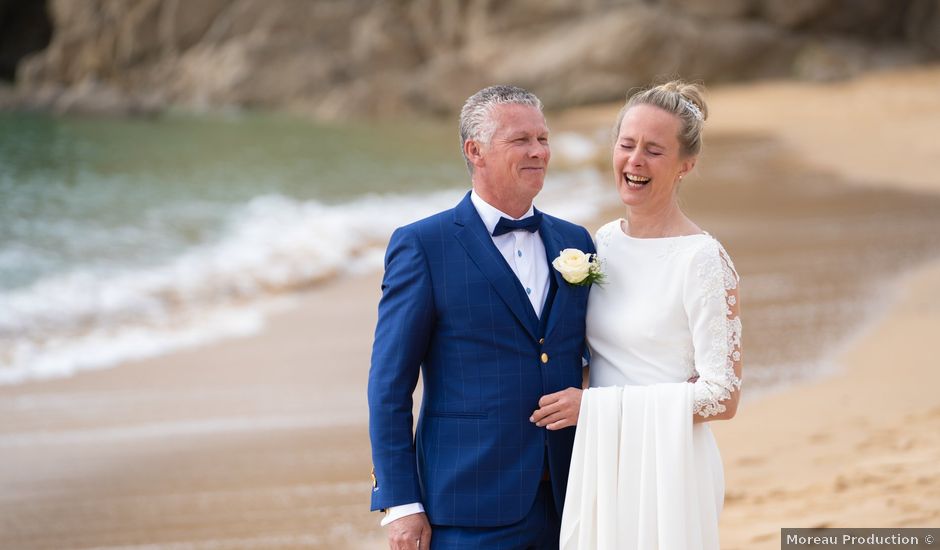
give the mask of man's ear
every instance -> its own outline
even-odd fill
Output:
[[[469,139],[464,142],[464,153],[471,164],[475,166],[483,166],[484,164],[483,148],[476,140]]]

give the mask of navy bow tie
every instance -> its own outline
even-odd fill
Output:
[[[542,214],[536,211],[533,215],[519,220],[511,220],[501,216],[492,233],[493,236],[499,236],[513,231],[524,230],[533,233],[539,229],[542,219]]]

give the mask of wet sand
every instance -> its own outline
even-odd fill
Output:
[[[763,398],[740,409],[739,417],[716,428],[725,464],[727,490],[725,511],[721,520],[723,549],[779,549],[781,527],[936,527],[940,521],[940,403],[936,390],[940,375],[935,342],[940,330],[940,263],[935,262],[904,278],[886,315],[854,340],[852,346],[837,358],[844,369],[838,376]]]
[[[940,266],[929,263],[940,257],[940,182],[927,171],[900,169],[885,178],[858,168],[879,152],[893,166],[925,166],[937,156],[929,145],[912,151],[880,146],[868,132],[889,85],[919,99],[884,112],[880,125],[894,135],[906,128],[940,129],[940,97],[925,107],[924,82],[940,90],[940,68],[875,75],[843,85],[764,84],[715,90],[705,158],[683,190],[683,204],[697,221],[725,243],[743,277],[746,401],[735,420],[715,425],[726,467],[728,499],[722,522],[723,548],[778,548],[780,527],[819,526],[931,526],[940,519],[940,437],[936,436],[940,410],[935,337],[940,327]],[[274,316],[261,334],[67,379],[0,387],[0,548],[383,548],[377,514],[368,512],[370,459],[366,423],[365,385],[380,275],[340,280],[304,294],[300,307]],[[553,126],[595,128],[607,125],[618,108],[609,106],[566,113]],[[858,126],[835,125],[829,116],[793,118],[809,98],[817,98],[832,115],[858,121]],[[819,161],[813,150],[835,140],[843,152]],[[612,211],[590,225],[592,229],[620,213],[612,190]],[[819,130],[819,141],[794,139],[807,130]],[[852,91],[852,101],[839,102],[840,86]],[[934,192],[920,195],[901,190],[911,188]]]
[[[826,188],[825,179],[839,179],[854,184],[825,207],[834,219],[812,230],[814,242],[823,245],[849,230],[859,238],[855,246],[840,250],[823,261],[840,266],[841,277],[830,270],[815,270],[810,280],[812,299],[825,300],[844,292],[873,298],[855,312],[851,306],[842,319],[827,319],[819,326],[840,328],[820,334],[832,345],[821,366],[835,374],[820,381],[802,384],[745,404],[735,419],[715,426],[726,467],[727,499],[721,523],[723,549],[779,549],[781,527],[933,527],[940,524],[940,400],[936,389],[940,374],[935,338],[940,332],[940,282],[936,201],[940,187],[934,164],[940,156],[940,94],[940,69],[935,67],[869,75],[853,82],[824,85],[790,84],[739,87],[721,92],[714,100],[715,134],[750,132],[772,136],[789,155],[817,168],[816,188]],[[909,202],[900,213],[889,207],[898,188],[926,193],[900,199]],[[816,209],[821,201],[811,200],[798,209],[797,218]],[[861,195],[869,198],[865,212],[855,209]],[[843,215],[860,224],[851,229],[841,222]],[[813,338],[806,330],[794,343]],[[790,338],[792,330],[775,335]]]

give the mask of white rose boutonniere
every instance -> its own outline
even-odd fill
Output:
[[[569,284],[576,286],[585,286],[596,283],[601,284],[604,280],[604,275],[601,270],[596,254],[587,254],[577,249],[569,248],[561,251],[558,257],[553,260],[552,265]]]

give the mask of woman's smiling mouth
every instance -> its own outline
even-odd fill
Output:
[[[651,178],[634,174],[624,173],[624,179],[628,187],[632,189],[639,189],[643,187],[648,184]]]

